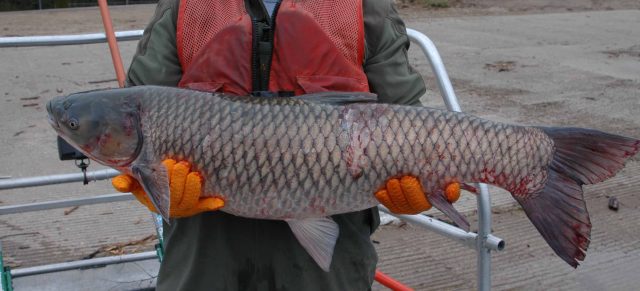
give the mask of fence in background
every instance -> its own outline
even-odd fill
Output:
[[[0,0],[0,11],[34,10],[67,8],[84,7],[96,6],[96,1],[92,0],[79,1],[77,0],[27,0],[29,1],[21,0]],[[147,4],[153,4],[158,2],[158,0],[116,0],[112,1],[108,1],[110,5],[124,5]]]

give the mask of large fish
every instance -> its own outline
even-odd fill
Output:
[[[131,88],[91,91],[53,99],[47,105],[50,123],[61,136],[92,159],[136,177],[162,215],[167,219],[170,205],[167,173],[160,161],[169,158],[189,161],[204,176],[203,195],[220,197],[226,201],[222,211],[250,218],[285,220],[302,245],[324,270],[329,270],[334,246],[339,233],[338,225],[328,216],[368,208],[379,204],[373,194],[391,177],[410,174],[419,177],[429,201],[461,227],[468,229],[468,222],[445,199],[441,189],[451,182],[492,184],[508,190],[521,205],[529,218],[556,253],[574,268],[583,260],[590,240],[591,223],[583,197],[582,185],[597,183],[611,177],[623,167],[626,160],[639,152],[639,140],[587,129],[528,127],[497,123],[465,114],[429,108],[374,103],[375,95],[363,93],[320,93],[288,98],[264,98],[242,97],[165,87],[141,86]]]

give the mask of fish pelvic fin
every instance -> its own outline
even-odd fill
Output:
[[[555,253],[571,266],[577,268],[579,262],[584,260],[590,240],[591,223],[584,199],[582,185],[598,183],[610,178],[623,168],[626,160],[635,155],[640,147],[640,140],[610,134],[594,130],[575,128],[540,128],[554,141],[555,151],[553,159],[550,165],[546,184],[542,189],[535,193],[514,196],[523,208],[526,214]]]
[[[339,233],[339,227],[337,223],[330,218],[326,217],[320,218],[310,218],[298,220],[286,220],[295,236],[306,251],[312,257],[322,270],[329,272],[335,246]]]
[[[169,179],[167,169],[160,163],[157,163],[149,165],[136,165],[132,167],[132,172],[147,194],[155,208],[167,223],[169,223],[170,197]]]

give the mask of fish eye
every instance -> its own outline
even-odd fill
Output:
[[[77,119],[75,118],[70,118],[68,122],[68,125],[70,129],[74,130],[78,129],[79,125],[79,123]]]

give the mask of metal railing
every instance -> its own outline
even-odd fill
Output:
[[[479,192],[477,196],[478,224],[478,233],[469,232],[425,215],[395,215],[383,206],[379,206],[380,210],[400,218],[410,223],[445,236],[477,251],[477,290],[491,290],[491,251],[498,251],[504,249],[505,241],[491,234],[491,209],[490,195],[486,185],[478,184]],[[441,58],[434,44],[427,36],[413,29],[407,29],[408,36],[414,44],[418,45],[427,58],[437,81],[438,86],[448,110],[460,112],[460,108],[451,83]],[[24,276],[55,272],[89,266],[111,264],[149,259],[163,254],[159,251],[125,255],[107,258],[100,258],[10,270],[9,277],[3,277],[0,273],[0,283],[4,283],[2,291],[6,291],[7,278]],[[133,195],[120,193],[103,195],[94,197],[5,206],[0,207],[0,215],[74,206],[130,200],[134,199]],[[85,34],[75,35],[0,38],[0,47],[84,44],[106,41],[105,34]],[[83,173],[69,174],[0,180],[0,190],[84,181]],[[87,177],[91,180],[99,180],[108,179],[118,174],[115,170],[87,171]],[[118,40],[138,40],[142,35],[142,30],[117,32],[115,34]],[[158,218],[154,217],[155,226],[161,240],[162,228]],[[2,249],[0,243],[0,259],[2,258]]]
[[[475,249],[477,253],[477,280],[478,284],[477,289],[483,291],[491,289],[491,250],[504,250],[505,243],[503,240],[495,237],[491,234],[491,205],[490,194],[486,184],[478,184],[477,206],[478,214],[478,231],[475,241]],[[427,36],[415,30],[408,28],[407,32],[411,41],[419,45],[422,51],[428,59],[435,76],[439,88],[447,108],[452,111],[458,112],[462,111],[459,104],[443,62],[435,45]],[[466,233],[464,230],[448,225],[447,229],[454,228]],[[456,239],[456,237],[445,234],[443,235]]]
[[[58,1],[54,1],[50,0],[43,3],[43,0],[37,0],[37,5],[31,1],[22,1],[23,3],[17,5],[15,4],[4,8],[8,11],[23,10],[23,9],[30,10],[39,9],[37,10],[60,8],[88,7],[97,5],[93,2],[79,1],[64,1],[60,4]],[[144,4],[148,4],[157,3],[159,0],[123,0],[115,1],[111,0],[111,5],[127,5]]]
[[[2,245],[0,240],[0,291],[13,291],[11,279],[22,277],[92,267],[154,259],[162,259],[161,249],[157,246],[155,251],[96,258],[14,269],[3,266]],[[115,193],[83,198],[69,199],[16,205],[0,206],[0,215],[5,215],[77,206],[135,200],[135,197],[130,193]],[[85,175],[81,173],[68,174],[0,180],[0,190],[4,190],[31,187],[69,183],[77,183],[85,181]],[[119,174],[116,170],[110,169],[106,170],[90,171],[86,173],[90,181],[104,180],[109,179]],[[162,245],[162,227],[161,218],[152,214],[157,235]]]
[[[0,37],[0,48],[5,47],[23,47],[46,46],[75,45],[83,44],[104,43],[107,39],[106,33],[92,33],[90,34],[62,35],[25,36],[11,37]],[[130,31],[125,31],[115,32],[116,40],[121,41],[138,40],[141,36],[144,30],[134,30]]]

